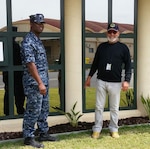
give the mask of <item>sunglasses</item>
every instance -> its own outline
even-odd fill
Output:
[[[109,29],[108,34],[113,34],[111,33],[115,34],[118,33],[116,32],[118,31],[110,30]]]
[[[43,25],[45,23],[41,22],[37,23],[38,22],[33,22],[38,25]]]

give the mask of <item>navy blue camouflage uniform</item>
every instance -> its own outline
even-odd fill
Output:
[[[48,129],[49,129],[47,121],[46,122],[49,112],[49,98],[48,91],[49,87],[48,82],[49,79],[48,74],[48,65],[45,48],[44,47],[41,40],[33,33],[29,32],[25,37],[21,45],[21,55],[24,72],[23,79],[24,91],[27,98],[26,102],[26,109],[24,114],[23,127],[23,136],[24,138],[29,137],[34,137],[35,128],[34,127],[37,121],[37,123],[39,133],[47,133]],[[37,82],[36,81],[29,72],[27,67],[26,64],[31,62],[35,63],[36,66],[41,79],[46,87],[47,88],[46,95],[44,95],[40,94]]]

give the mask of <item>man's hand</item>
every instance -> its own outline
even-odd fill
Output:
[[[28,65],[27,66],[29,71],[33,78],[37,81],[39,89],[40,94],[45,95],[46,95],[46,88],[41,79],[36,66],[35,63],[31,62],[26,64]]]
[[[125,82],[122,82],[122,89],[123,91],[127,91],[129,87],[129,83],[127,81],[123,81]]]
[[[85,82],[85,88],[86,86],[90,87],[90,85],[91,77],[89,75]]]
[[[40,82],[39,87],[40,94],[45,95],[46,95],[46,88],[44,84],[42,82],[41,84]]]

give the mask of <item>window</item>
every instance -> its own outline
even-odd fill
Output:
[[[0,42],[0,62],[3,62],[4,60],[3,47],[3,42]]]
[[[6,20],[7,20],[6,13],[6,0],[1,0],[0,11],[0,19],[1,17],[0,26],[0,30],[1,32],[1,28],[5,27],[7,23]]]
[[[94,53],[94,49],[93,48],[89,48],[89,53]]]
[[[15,103],[15,94],[12,89],[15,82],[14,75],[16,71],[22,71],[22,66],[17,64],[17,66],[13,64],[14,57],[13,56],[13,46],[12,42],[14,38],[16,42],[20,44],[26,34],[26,33],[30,31],[30,25],[29,16],[33,14],[39,13],[43,14],[45,19],[44,30],[40,37],[45,47],[47,53],[49,66],[49,72],[50,78],[49,82],[51,83],[49,92],[51,95],[50,106],[60,106],[61,109],[64,109],[64,80],[61,81],[61,91],[58,83],[58,74],[61,70],[62,79],[64,76],[64,43],[63,32],[64,25],[62,20],[64,15],[63,5],[64,1],[62,0],[45,0],[41,1],[37,0],[28,0],[24,1],[16,0],[1,0],[0,11],[0,15],[2,19],[0,23],[0,66],[6,66],[4,67],[0,67],[0,72],[2,77],[0,77],[1,87],[0,94],[2,95],[0,98],[1,103],[0,119],[7,119],[3,110],[6,103],[4,103],[4,95],[5,91],[4,89],[5,85],[2,79],[3,72],[7,72],[8,89],[9,93],[7,108],[9,109],[8,118],[9,118],[11,114],[11,118],[18,117],[17,109]],[[56,63],[60,56],[61,53],[61,63]],[[50,114],[55,114],[54,110],[50,108]],[[16,27],[17,29],[15,32],[12,27]],[[59,93],[62,93],[60,98]],[[57,99],[57,105],[55,104]]]
[[[137,6],[137,1],[133,0],[128,0],[124,1],[118,0],[84,0],[83,3],[83,20],[84,28],[83,33],[83,38],[85,42],[83,44],[83,83],[84,85],[84,81],[87,77],[96,52],[97,46],[103,42],[107,41],[106,34],[107,28],[107,24],[110,22],[114,22],[118,24],[120,31],[120,41],[126,44],[128,47],[130,51],[132,63],[132,77],[130,85],[130,92],[125,92],[127,93],[122,92],[121,95],[120,109],[132,109],[136,108],[136,78],[134,78],[136,71],[135,65],[136,61],[136,36],[135,32],[136,30],[135,25],[136,21],[135,14],[137,14],[137,7],[135,10],[135,6]],[[83,111],[87,112],[94,111],[95,105],[96,82],[96,73],[95,73],[91,81],[91,87],[87,88],[83,91]],[[105,110],[109,110],[109,106],[108,105],[109,101],[109,97],[107,97],[107,101],[105,106]],[[127,96],[128,94],[133,97],[130,102]],[[124,77],[124,69],[122,72],[122,77]],[[128,12],[127,10],[126,8],[128,8]]]

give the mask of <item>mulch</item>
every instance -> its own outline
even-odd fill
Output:
[[[49,133],[52,134],[63,133],[77,131],[87,130],[91,130],[91,129],[94,124],[94,122],[79,122],[78,125],[78,127],[72,127],[70,124],[70,123],[61,124],[50,127],[49,128]],[[121,126],[132,125],[143,124],[150,123],[150,121],[148,117],[130,117],[132,118],[121,119],[119,120],[118,125]],[[23,135],[22,132],[2,132],[4,133],[0,133],[0,140],[8,140],[13,139],[22,138]],[[107,128],[109,124],[109,120],[105,120],[103,123],[103,128]],[[35,133],[36,136],[38,133],[38,129]]]

